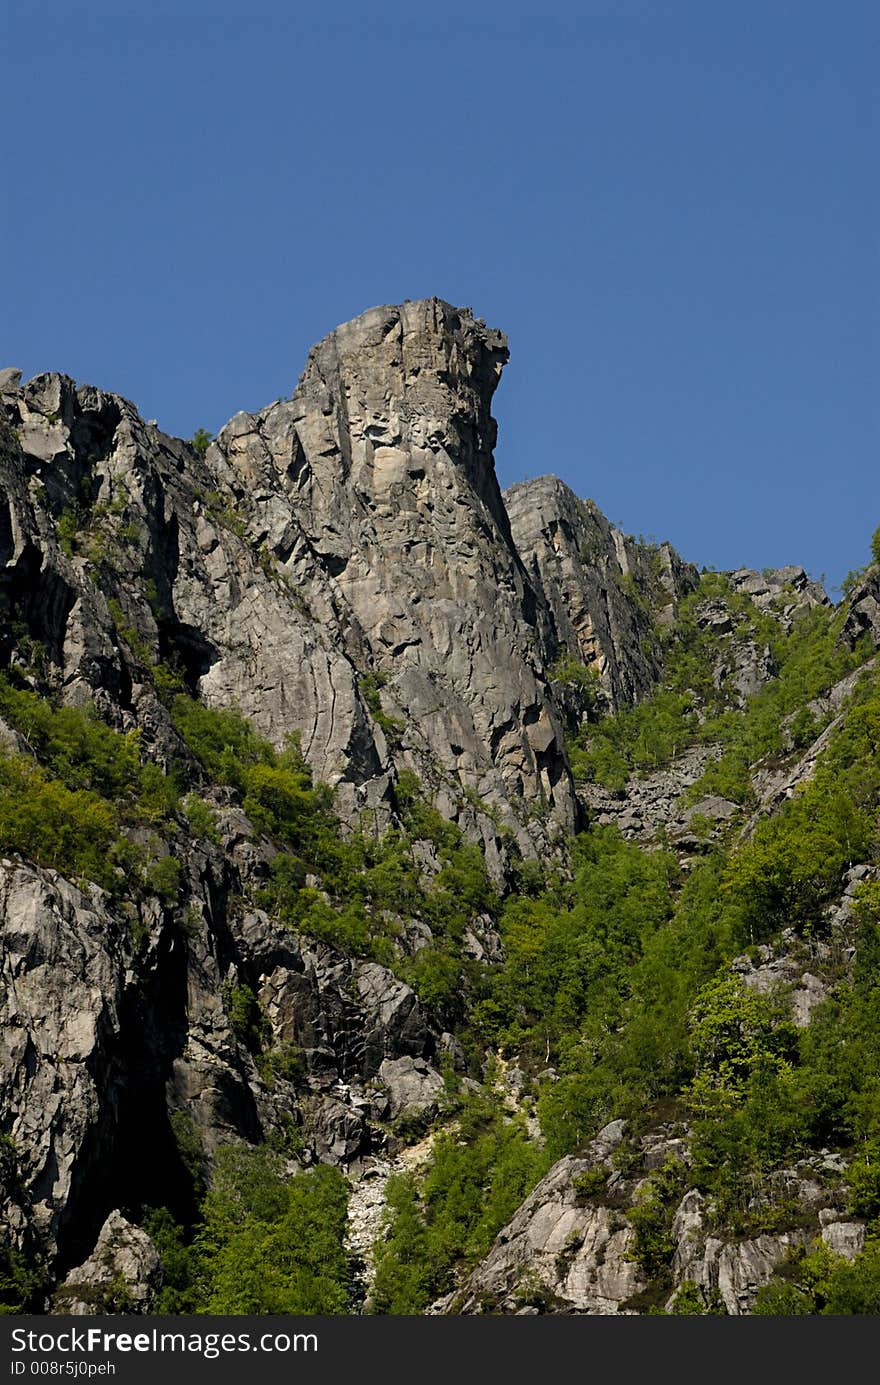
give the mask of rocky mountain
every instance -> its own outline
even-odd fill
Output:
[[[775,1131],[773,1149],[753,1148],[738,1125],[762,1101],[800,1111],[830,1074],[832,1035],[841,1024],[864,1073],[876,864],[876,652],[880,639],[877,567],[865,567],[838,608],[801,568],[700,574],[669,547],[627,537],[553,476],[498,489],[491,400],[508,353],[505,337],[465,310],[435,299],[370,310],[314,347],[293,395],[188,443],[165,435],[124,399],[60,375],[0,375],[0,1301],[38,1311],[509,1312],[751,1311],[787,1259],[806,1266],[796,1291],[811,1312],[834,1299],[843,1265],[870,1280],[876,1193],[852,1146],[874,1130],[870,1094]],[[295,1271],[275,1265],[271,1238],[303,1246]]]

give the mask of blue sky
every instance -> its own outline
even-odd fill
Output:
[[[150,5],[77,0],[7,0],[1,75],[6,129],[0,236],[5,285],[0,360],[31,373],[53,368],[125,394],[169,431],[187,435],[291,392],[314,340],[371,305],[439,294],[508,331],[512,357],[496,399],[501,484],[553,471],[630,531],[673,542],[692,561],[720,568],[800,562],[833,585],[867,557],[870,534],[880,522],[878,471],[878,8],[873,2],[626,0],[575,5],[314,5],[153,0]]]

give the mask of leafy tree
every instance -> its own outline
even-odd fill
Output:
[[[796,1256],[786,1268],[787,1279],[777,1278],[759,1291],[754,1311],[758,1315],[794,1315],[817,1314],[833,1316],[867,1315],[874,1316],[880,1314],[880,1242],[873,1240],[866,1244],[864,1251],[849,1262],[833,1254],[819,1241],[807,1255]]]
[[[212,1314],[340,1314],[347,1310],[347,1259],[344,1247],[348,1194],[344,1177],[335,1167],[321,1166],[285,1181],[278,1158],[265,1148],[236,1147],[218,1151],[212,1185],[203,1207],[204,1222],[195,1244],[200,1310]]]
[[[203,428],[199,428],[193,436],[190,442],[192,446],[200,456],[204,456],[213,439],[213,435]]]
[[[385,1238],[375,1248],[375,1274],[372,1307],[377,1314],[418,1314],[435,1298],[454,1286],[456,1272],[472,1267],[486,1252],[495,1236],[549,1166],[549,1155],[530,1142],[520,1120],[507,1121],[491,1101],[471,1098],[460,1112],[458,1135],[442,1132],[435,1140],[431,1165],[421,1185],[410,1175],[388,1181]]]
[[[116,863],[126,859],[125,848],[117,834],[116,818],[111,805],[97,795],[85,789],[72,791],[46,775],[39,766],[23,757],[0,757],[0,842],[6,848],[70,876],[91,879],[111,890],[117,887]]]
[[[740,976],[718,977],[697,995],[689,1013],[692,1049],[696,1066],[696,1075],[689,1092],[691,1104],[698,1110],[741,1099],[749,1079],[759,1067],[766,1071],[779,1071],[787,1065],[795,1040],[794,1031],[783,1004],[747,985]]]

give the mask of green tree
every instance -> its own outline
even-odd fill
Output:
[[[335,1167],[321,1166],[284,1180],[280,1159],[265,1148],[238,1147],[218,1150],[212,1184],[203,1206],[204,1223],[195,1244],[201,1311],[213,1314],[338,1314],[347,1311],[347,1259],[344,1242],[347,1219],[348,1190],[343,1175]]]
[[[695,1110],[704,1111],[742,1099],[748,1080],[759,1067],[765,1071],[778,1071],[789,1065],[795,1042],[794,1029],[782,1003],[746,984],[742,977],[727,975],[716,979],[701,991],[691,1007],[689,1018],[692,1045],[697,1071],[688,1096]]]
[[[213,440],[213,435],[203,428],[199,428],[193,436],[191,440],[191,445],[202,458]]]

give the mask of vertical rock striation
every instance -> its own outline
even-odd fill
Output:
[[[612,526],[591,501],[580,500],[559,478],[546,476],[510,487],[504,494],[514,540],[531,579],[552,612],[557,638],[557,657],[564,654],[594,670],[608,708],[614,710],[638,702],[656,682],[660,673],[660,655],[652,635],[652,625],[671,622],[678,600],[696,585],[697,570],[683,562],[669,545],[652,546],[637,542]]]
[[[441,791],[441,809],[454,814],[460,788],[501,814],[530,855],[543,834],[523,808],[543,806],[548,822],[567,832],[575,825],[576,809],[561,743],[561,727],[543,671],[553,649],[552,623],[517,554],[494,469],[495,424],[489,408],[507,353],[506,338],[461,310],[435,299],[373,310],[332,333],[314,349],[293,397],[255,415],[236,415],[208,456],[231,493],[253,542],[266,548],[287,583],[346,652],[372,694],[374,753],[355,768],[344,764],[340,746],[359,740],[350,702],[311,695],[299,684],[310,676],[306,661],[290,695],[308,757],[329,780],[377,780],[388,763],[413,767]],[[236,694],[246,709],[265,715],[264,678],[258,668],[255,684],[242,682],[238,659],[220,658],[202,682],[204,695],[224,700]]]

